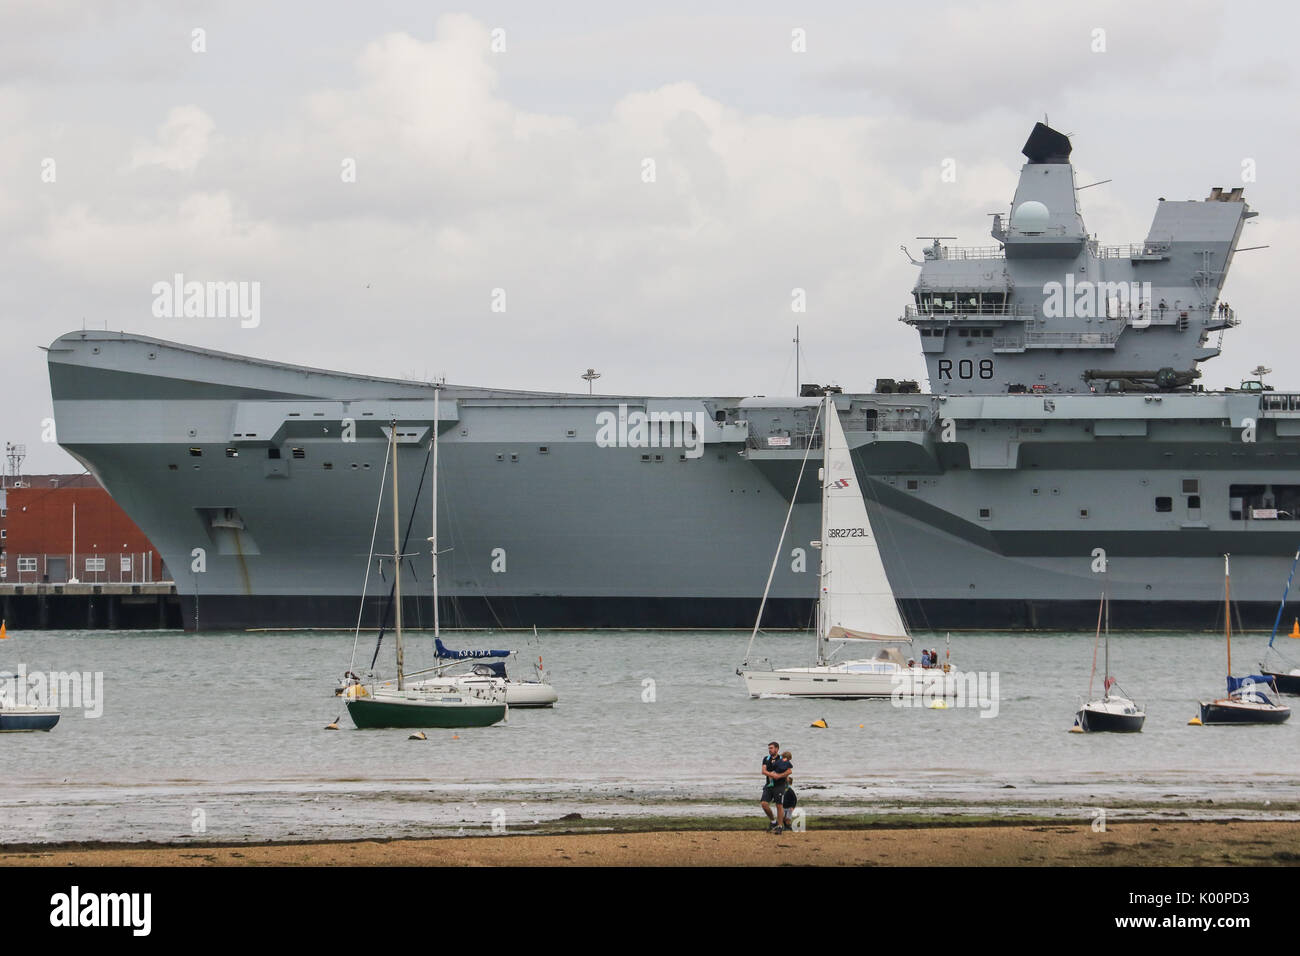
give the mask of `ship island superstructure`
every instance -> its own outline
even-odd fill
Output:
[[[178,585],[186,628],[224,629],[354,625],[375,514],[359,503],[375,500],[390,428],[397,423],[403,489],[419,487],[432,428],[440,430],[439,580],[444,620],[465,626],[742,628],[751,624],[805,452],[816,460],[821,438],[812,425],[825,387],[807,386],[795,397],[653,397],[549,393],[443,385],[436,419],[432,385],[332,372],[231,355],[127,333],[77,331],[57,338],[47,355],[60,444],[90,469],[160,550]],[[1203,391],[1198,364],[1219,354],[1221,336],[1240,321],[1220,295],[1250,211],[1239,190],[1214,189],[1204,201],[1160,201],[1146,240],[1128,246],[1101,246],[1083,227],[1067,136],[1038,123],[1023,150],[1026,158],[1011,209],[993,218],[993,247],[974,249],[930,243],[921,250],[919,277],[901,320],[918,331],[932,391],[882,378],[873,392],[834,394],[894,592],[912,629],[1091,627],[1104,567],[1114,627],[1214,627],[1222,553],[1233,553],[1234,593],[1246,622],[1272,620],[1279,566],[1293,553],[1300,505],[1300,395],[1267,390]],[[767,605],[767,626],[807,626],[815,604],[819,489],[804,480]],[[406,622],[431,621],[430,556],[414,544],[406,552]],[[429,527],[427,495],[416,495],[408,519],[417,530]],[[378,621],[387,583],[371,593],[368,619]]]

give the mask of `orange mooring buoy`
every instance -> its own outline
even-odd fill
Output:
[[[1292,631],[1288,637],[1295,639],[1300,639],[1300,617],[1294,622]],[[2,628],[1,624],[0,628]]]

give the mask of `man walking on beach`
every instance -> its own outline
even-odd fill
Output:
[[[762,771],[765,778],[765,783],[760,800],[760,805],[769,821],[769,830],[778,834],[783,833],[785,812],[783,804],[787,778],[793,766],[781,756],[779,743],[773,741],[768,744],[768,754],[762,761]],[[776,812],[774,820],[773,805]]]

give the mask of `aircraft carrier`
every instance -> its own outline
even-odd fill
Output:
[[[431,622],[428,455],[432,427],[439,429],[439,563],[443,621],[464,626],[615,627],[744,627],[751,626],[804,455],[819,458],[820,437],[811,427],[822,387],[786,398],[605,396],[443,385],[435,421],[433,385],[297,367],[123,333],[76,331],[50,345],[48,362],[59,443],[93,472],[160,550],[177,583],[187,629],[350,627],[357,622],[390,426],[396,422],[404,503],[406,621]],[[1238,189],[1212,189],[1204,200],[1159,201],[1147,238],[1131,245],[1103,246],[1084,229],[1067,136],[1038,123],[1022,150],[1026,158],[1011,207],[993,218],[991,246],[970,249],[930,241],[918,250],[919,278],[900,319],[918,332],[933,393],[922,395],[913,383],[879,380],[873,392],[835,394],[891,582],[912,628],[1089,628],[1095,624],[1104,568],[1114,627],[1211,629],[1222,620],[1222,553],[1233,554],[1233,594],[1247,626],[1271,624],[1300,528],[1300,395],[1254,388],[1204,392],[1198,371],[1239,319],[1220,296],[1250,210]],[[805,626],[815,605],[819,495],[815,467],[802,484],[772,585],[765,626]],[[376,624],[394,574],[390,558],[372,565],[365,622]],[[392,521],[386,500],[378,509],[381,529]]]

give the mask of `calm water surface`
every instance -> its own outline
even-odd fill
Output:
[[[545,823],[572,811],[589,818],[626,814],[751,813],[761,784],[757,766],[770,738],[793,750],[802,803],[810,815],[858,810],[955,812],[973,806],[1000,812],[1026,809],[1084,818],[1094,805],[1122,813],[1300,816],[1300,716],[1279,727],[1197,728],[1186,726],[1199,697],[1217,696],[1223,687],[1224,641],[1212,635],[1114,635],[1111,646],[1112,671],[1149,712],[1141,735],[1069,735],[1073,712],[1088,688],[1093,634],[958,635],[951,648],[956,665],[998,675],[997,716],[972,709],[898,709],[887,702],[749,700],[734,670],[744,654],[747,632],[546,632],[539,643],[561,703],[552,711],[512,711],[507,724],[481,729],[429,732],[427,742],[409,741],[405,731],[356,731],[332,691],[353,650],[351,633],[207,634],[160,632],[22,632],[0,645],[0,670],[103,672],[104,714],[95,720],[69,709],[53,733],[1,735],[0,841],[238,839],[387,836]],[[761,636],[755,654],[785,666],[810,662],[810,639],[802,634]],[[526,657],[538,653],[530,634],[452,635],[449,645],[511,647]],[[1238,674],[1257,664],[1266,639],[1246,634],[1233,641]],[[410,638],[407,662],[428,660],[431,638]],[[940,646],[941,639],[925,637],[913,646]],[[343,731],[321,730],[337,717]],[[365,660],[374,637],[362,635]]]

